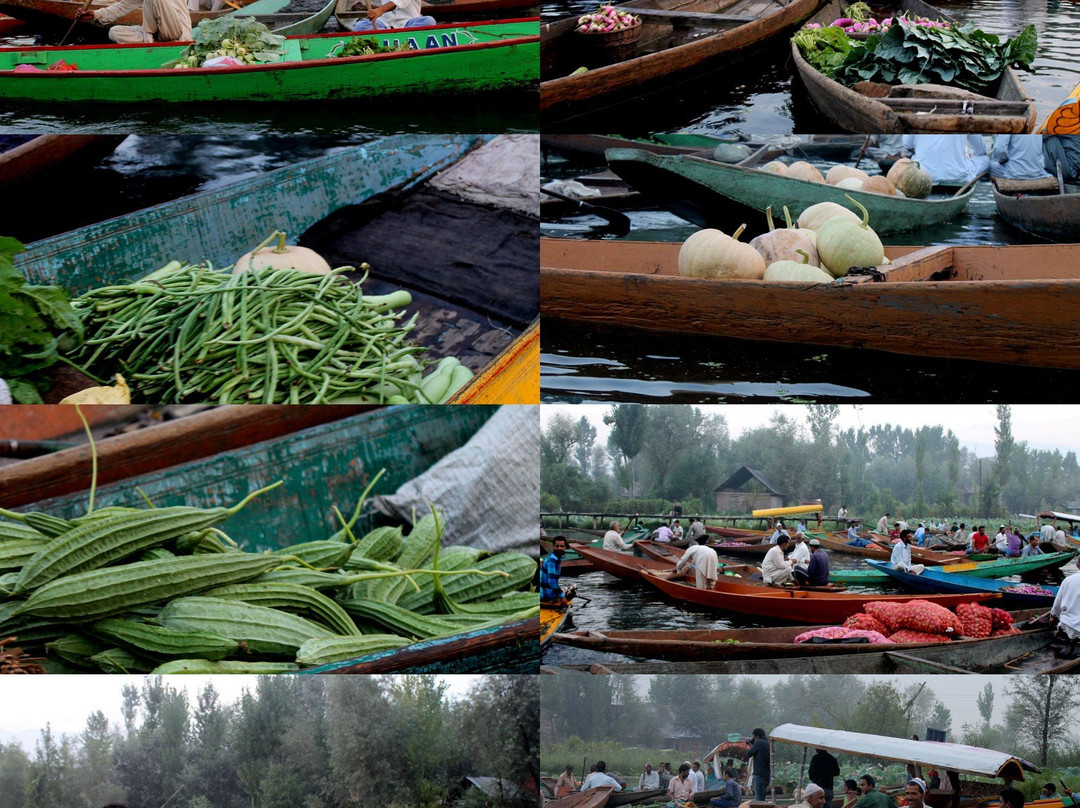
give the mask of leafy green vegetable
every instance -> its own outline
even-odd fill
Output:
[[[932,83],[952,86],[983,94],[990,94],[1008,66],[1013,65],[1029,70],[1037,49],[1037,35],[1033,25],[1028,26],[1014,39],[1001,42],[998,36],[978,30],[971,22],[949,28],[938,28],[915,25],[901,18],[882,35],[869,37],[861,47],[852,48],[843,63],[836,67],[831,77],[849,86],[865,81],[892,84],[919,84]]]
[[[398,52],[410,50],[407,43],[400,43],[396,46],[382,45],[377,42],[368,39],[358,38],[344,45],[341,51],[331,54],[337,58]]]
[[[862,48],[862,44],[854,41],[839,27],[831,26],[815,29],[803,29],[798,31],[793,38],[807,62],[827,76],[832,77],[835,69],[845,62],[853,48]]]
[[[193,30],[193,40],[178,58],[161,65],[166,68],[181,67],[199,67],[206,59],[220,55],[229,55],[248,63],[269,63],[279,61],[286,52],[285,37],[272,34],[266,26],[252,17],[236,17],[228,15],[212,19],[203,19]]]
[[[30,286],[14,264],[14,257],[26,249],[20,242],[10,237],[0,237],[0,376],[8,382],[14,400],[19,403],[41,403],[41,397],[30,378],[57,361],[59,340],[73,347],[82,341],[83,334],[82,323],[69,304],[65,291],[56,286]]]

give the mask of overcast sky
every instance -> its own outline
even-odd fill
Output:
[[[916,429],[921,426],[941,426],[954,432],[963,446],[984,457],[994,454],[994,430],[997,424],[996,406],[991,405],[840,405],[837,423],[841,429],[865,427],[886,423]],[[1080,405],[1012,405],[1012,431],[1016,442],[1026,442],[1033,448],[1080,452]],[[732,437],[766,424],[775,411],[806,424],[806,406],[799,405],[727,404],[698,407],[705,412],[722,414],[726,418]],[[545,427],[556,412],[565,412],[576,420],[584,415],[598,429],[598,441],[605,446],[610,427],[603,425],[603,415],[611,410],[609,405],[545,405],[541,406],[541,419]]]
[[[87,715],[100,709],[115,727],[123,724],[120,710],[122,687],[129,682],[141,688],[145,676],[85,675],[47,676],[0,676],[0,730],[16,733],[41,729],[49,722],[54,732],[79,733],[84,729]],[[256,677],[240,675],[196,676],[168,676],[168,684],[174,688],[187,690],[189,703],[194,705],[198,693],[211,678],[223,702],[230,703],[236,701],[245,689],[254,689]],[[453,698],[463,696],[477,676],[468,675],[439,676],[449,684],[448,694]]]

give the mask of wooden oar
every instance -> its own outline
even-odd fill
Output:
[[[867,135],[864,141],[864,143],[858,155],[854,168],[858,168],[858,167],[866,152],[870,142],[872,135]]]
[[[93,0],[86,0],[84,4],[76,15],[67,31],[57,47],[62,47],[73,31],[79,20],[78,18],[81,14],[86,12],[92,4]]]
[[[1065,193],[1065,187],[1063,179],[1063,174],[1061,162],[1060,160],[1056,162],[1056,170],[1059,194],[1064,195]]]
[[[541,192],[558,199],[576,204],[579,208],[594,213],[609,222],[619,234],[624,235],[630,231],[631,227],[630,219],[625,214],[608,207],[591,203],[584,200],[576,199],[542,187]]]
[[[961,196],[971,188],[988,173],[989,169],[985,169],[969,182],[960,188],[957,192],[953,194],[953,198]]]

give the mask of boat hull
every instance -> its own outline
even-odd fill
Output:
[[[771,206],[775,219],[782,224],[782,205],[786,205],[794,221],[806,208],[818,203],[829,201],[850,209],[849,196],[866,207],[875,233],[886,235],[937,225],[956,218],[965,210],[974,191],[970,189],[962,196],[937,200],[918,200],[844,189],[822,183],[788,177],[693,156],[665,156],[634,149],[611,149],[606,154],[609,165],[613,171],[646,196],[656,199],[677,215],[702,227],[731,229],[733,222],[745,222],[747,216],[753,216],[748,229],[752,233],[767,232],[762,214]]]
[[[1003,558],[975,563],[973,569],[963,571],[965,575],[980,578],[995,578],[1028,573],[1042,569],[1060,567],[1076,555],[1072,552],[1048,554],[1026,558]],[[851,585],[877,585],[891,581],[889,574],[872,569],[832,570],[830,574],[830,580]],[[949,564],[941,567],[942,573],[951,574]]]
[[[1056,587],[1050,589],[1051,595],[1039,595],[1005,591],[1007,587],[1016,585],[1010,582],[973,577],[958,573],[945,573],[938,570],[928,569],[918,575],[893,569],[883,562],[869,561],[871,566],[907,588],[930,593],[964,593],[987,592],[1000,594],[1002,608],[1048,608],[1053,604],[1056,593]]]
[[[1061,195],[1025,195],[1018,197],[1001,193],[995,185],[993,193],[999,215],[1012,226],[1027,233],[1050,242],[1072,242],[1080,238],[1080,192]]]
[[[165,70],[159,66],[179,56],[183,48],[174,44],[82,46],[67,48],[35,48],[0,50],[0,98],[20,101],[118,103],[167,103],[261,101],[304,101],[353,98],[369,99],[399,94],[434,95],[504,90],[532,86],[538,78],[537,63],[539,44],[534,20],[490,24],[447,25],[365,35],[332,34],[288,39],[290,56],[278,63],[231,68]],[[365,38],[389,46],[403,41],[417,47],[405,52],[341,58],[325,56],[339,43]],[[78,71],[48,71],[43,68],[60,59],[80,64]],[[13,72],[16,65],[38,66],[37,72]]]
[[[1051,318],[1032,330],[1026,311],[1080,311],[1080,247],[1069,245],[994,247],[934,247],[916,250],[902,248],[886,249],[895,263],[885,271],[885,281],[853,280],[822,284],[686,278],[677,274],[678,243],[598,241],[541,238],[541,317],[663,333],[679,332],[757,340],[879,350],[893,353],[1080,371],[1080,331],[1070,317]],[[911,324],[944,321],[951,325],[928,334]],[[776,312],[798,312],[779,329],[776,324]],[[695,302],[687,311],[686,300]]]

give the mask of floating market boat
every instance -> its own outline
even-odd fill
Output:
[[[432,17],[438,22],[499,18],[531,12],[538,4],[535,0],[424,0],[421,4],[421,13]],[[363,13],[352,9],[358,0],[334,0],[332,5],[334,16],[344,30],[350,30]]]
[[[172,260],[210,260],[217,268],[229,265],[276,229],[284,230],[321,254],[333,266],[370,264],[373,268],[364,288],[371,295],[406,287],[414,296],[407,313],[420,315],[410,341],[427,347],[429,359],[453,354],[478,374],[453,400],[474,403],[538,403],[536,368],[520,362],[536,345],[539,330],[530,328],[539,310],[535,260],[538,219],[494,199],[489,191],[505,174],[492,167],[488,156],[528,136],[460,136],[396,136],[349,148],[32,243],[14,262],[33,283],[58,283],[77,295],[101,285],[140,277]]]
[[[1039,238],[1054,242],[1075,242],[1080,236],[1080,186],[1063,183],[1060,190],[1056,178],[1038,188],[1024,190],[1015,183],[992,179],[993,193],[999,215],[1012,226]]]
[[[785,4],[759,0],[630,0],[618,7],[641,17],[640,36],[635,51],[611,64],[602,63],[607,59],[590,56],[588,35],[576,34],[578,15],[542,25],[541,72],[542,79],[540,106],[545,125],[560,119],[572,117],[644,91],[677,80],[694,70],[712,69],[799,25],[820,7],[822,0],[789,0]],[[588,71],[577,72],[584,65]]]
[[[666,156],[635,149],[612,149],[606,153],[609,167],[630,185],[681,217],[701,227],[731,229],[749,218],[747,236],[768,231],[763,213],[770,207],[778,226],[784,226],[782,206],[788,206],[793,221],[810,205],[828,201],[852,208],[846,197],[850,195],[868,210],[870,225],[880,236],[938,225],[956,218],[965,210],[974,191],[973,186],[959,196],[937,199],[914,199],[839,188],[832,185],[780,175],[743,166],[723,163],[697,156],[680,155]]]
[[[287,54],[278,62],[237,67],[166,69],[162,65],[181,56],[184,46],[173,43],[0,49],[0,98],[19,101],[116,103],[176,102],[303,101],[350,98],[370,99],[399,94],[426,96],[531,87],[536,82],[539,41],[536,19],[467,23],[358,34],[328,34],[287,38]],[[388,47],[408,45],[407,51],[343,57],[333,55],[347,45],[366,41]],[[78,65],[78,70],[55,71],[46,69],[60,60]]]
[[[605,786],[586,790],[582,792],[575,792],[563,798],[547,802],[544,807],[553,806],[555,808],[603,808],[614,791],[614,786]]]
[[[667,792],[667,788],[659,789],[661,788],[637,791],[628,789],[612,795],[607,802],[607,808],[616,808],[619,806],[646,803],[653,803],[662,800],[664,796]]]
[[[926,568],[919,574],[894,569],[886,562],[868,560],[868,564],[874,569],[887,575],[907,588],[934,593],[968,593],[983,592],[1000,594],[1002,608],[1048,608],[1052,605],[1058,590],[1057,586],[1039,586],[1036,592],[1029,585],[1008,581],[969,576],[963,573],[947,573],[931,568]]]
[[[641,581],[641,571],[646,570],[658,572],[668,572],[672,570],[674,561],[639,557],[629,554],[581,546],[577,549],[583,557],[592,562],[595,568],[619,578],[636,582]],[[721,564],[718,569],[721,574],[728,572],[739,574],[756,571],[756,568],[745,565],[731,565]],[[688,569],[684,578],[692,581],[695,573]]]
[[[559,607],[541,602],[540,610],[540,622],[541,632],[540,637],[541,643],[540,648],[541,652],[549,646],[555,633],[561,630],[570,616],[570,606]]]
[[[864,275],[824,284],[687,278],[678,275],[677,260],[680,244],[632,241],[592,241],[541,238],[541,312],[544,319],[577,321],[661,333],[679,332],[756,340],[874,349],[894,353],[1074,370],[1080,369],[1080,330],[1070,318],[1051,318],[1032,330],[1027,311],[1080,311],[1080,282],[1074,269],[1080,262],[1080,245],[896,248],[884,249],[894,264],[880,268],[880,283]],[[911,323],[937,322],[947,317],[950,328],[935,329],[931,336]],[[778,329],[775,312],[796,312]],[[689,299],[695,304],[688,317],[684,302]]]
[[[934,571],[943,574],[962,573],[966,576],[981,578],[998,578],[1027,573],[1039,570],[1060,567],[1075,557],[1076,551],[1051,553],[1025,558],[1013,558],[999,557],[993,560],[974,562],[963,561],[944,565]],[[849,585],[875,585],[885,583],[892,579],[885,572],[872,569],[830,570],[830,580]]]
[[[1036,120],[1035,106],[1011,67],[1006,67],[991,96],[981,95],[965,90],[936,84],[892,86],[885,96],[863,94],[825,76],[803,58],[794,40],[791,44],[792,60],[809,97],[817,109],[832,122],[846,131],[868,134],[933,133],[1027,133],[1033,131]],[[901,0],[897,4],[898,12],[941,20],[953,20],[950,16],[920,0]],[[843,1],[834,0],[810,20],[826,26],[843,15]]]
[[[232,11],[231,16],[253,17],[279,35],[295,36],[316,34],[323,29],[333,14],[336,0],[327,0],[323,6],[312,12],[290,12],[286,11],[293,0],[257,0],[240,10]]]
[[[691,661],[761,659],[789,656],[799,658],[882,652],[881,644],[846,642],[795,642],[795,638],[806,632],[828,627],[822,624],[789,627],[718,629],[640,630],[587,630],[555,633],[552,639],[556,643],[606,653],[613,653],[633,657],[674,661]],[[944,638],[938,643],[893,643],[887,649],[896,652],[916,652],[920,649],[943,645],[960,649],[979,642],[981,648],[994,644],[987,640],[1006,641],[1018,635],[1005,635],[997,638],[948,640]],[[1046,636],[1054,629],[1048,624],[1023,629],[1023,634]],[[1036,617],[1046,610],[1033,609],[1012,614],[1017,623]]]
[[[835,552],[862,556],[873,559],[888,560],[891,556],[891,550],[884,546],[872,544],[865,547],[857,547],[846,543],[846,536],[842,538],[834,536],[816,536],[824,549]],[[912,559],[925,565],[938,566],[957,563],[958,559],[957,555],[936,552],[912,546]]]
[[[815,623],[836,624],[861,611],[866,603],[881,601],[906,602],[912,599],[909,595],[885,595],[870,593],[842,593],[820,592],[797,588],[765,587],[739,583],[727,577],[719,578],[713,590],[697,589],[693,584],[669,580],[643,569],[641,579],[677,601],[744,614],[761,616],[796,623],[811,621]],[[987,593],[928,595],[922,598],[946,607],[955,607],[958,603],[1000,600],[1000,595]]]
[[[41,135],[6,151],[0,152],[0,190],[8,190],[21,183],[33,180],[43,172],[62,170],[76,163],[93,163],[111,153],[124,139],[125,135]]]

